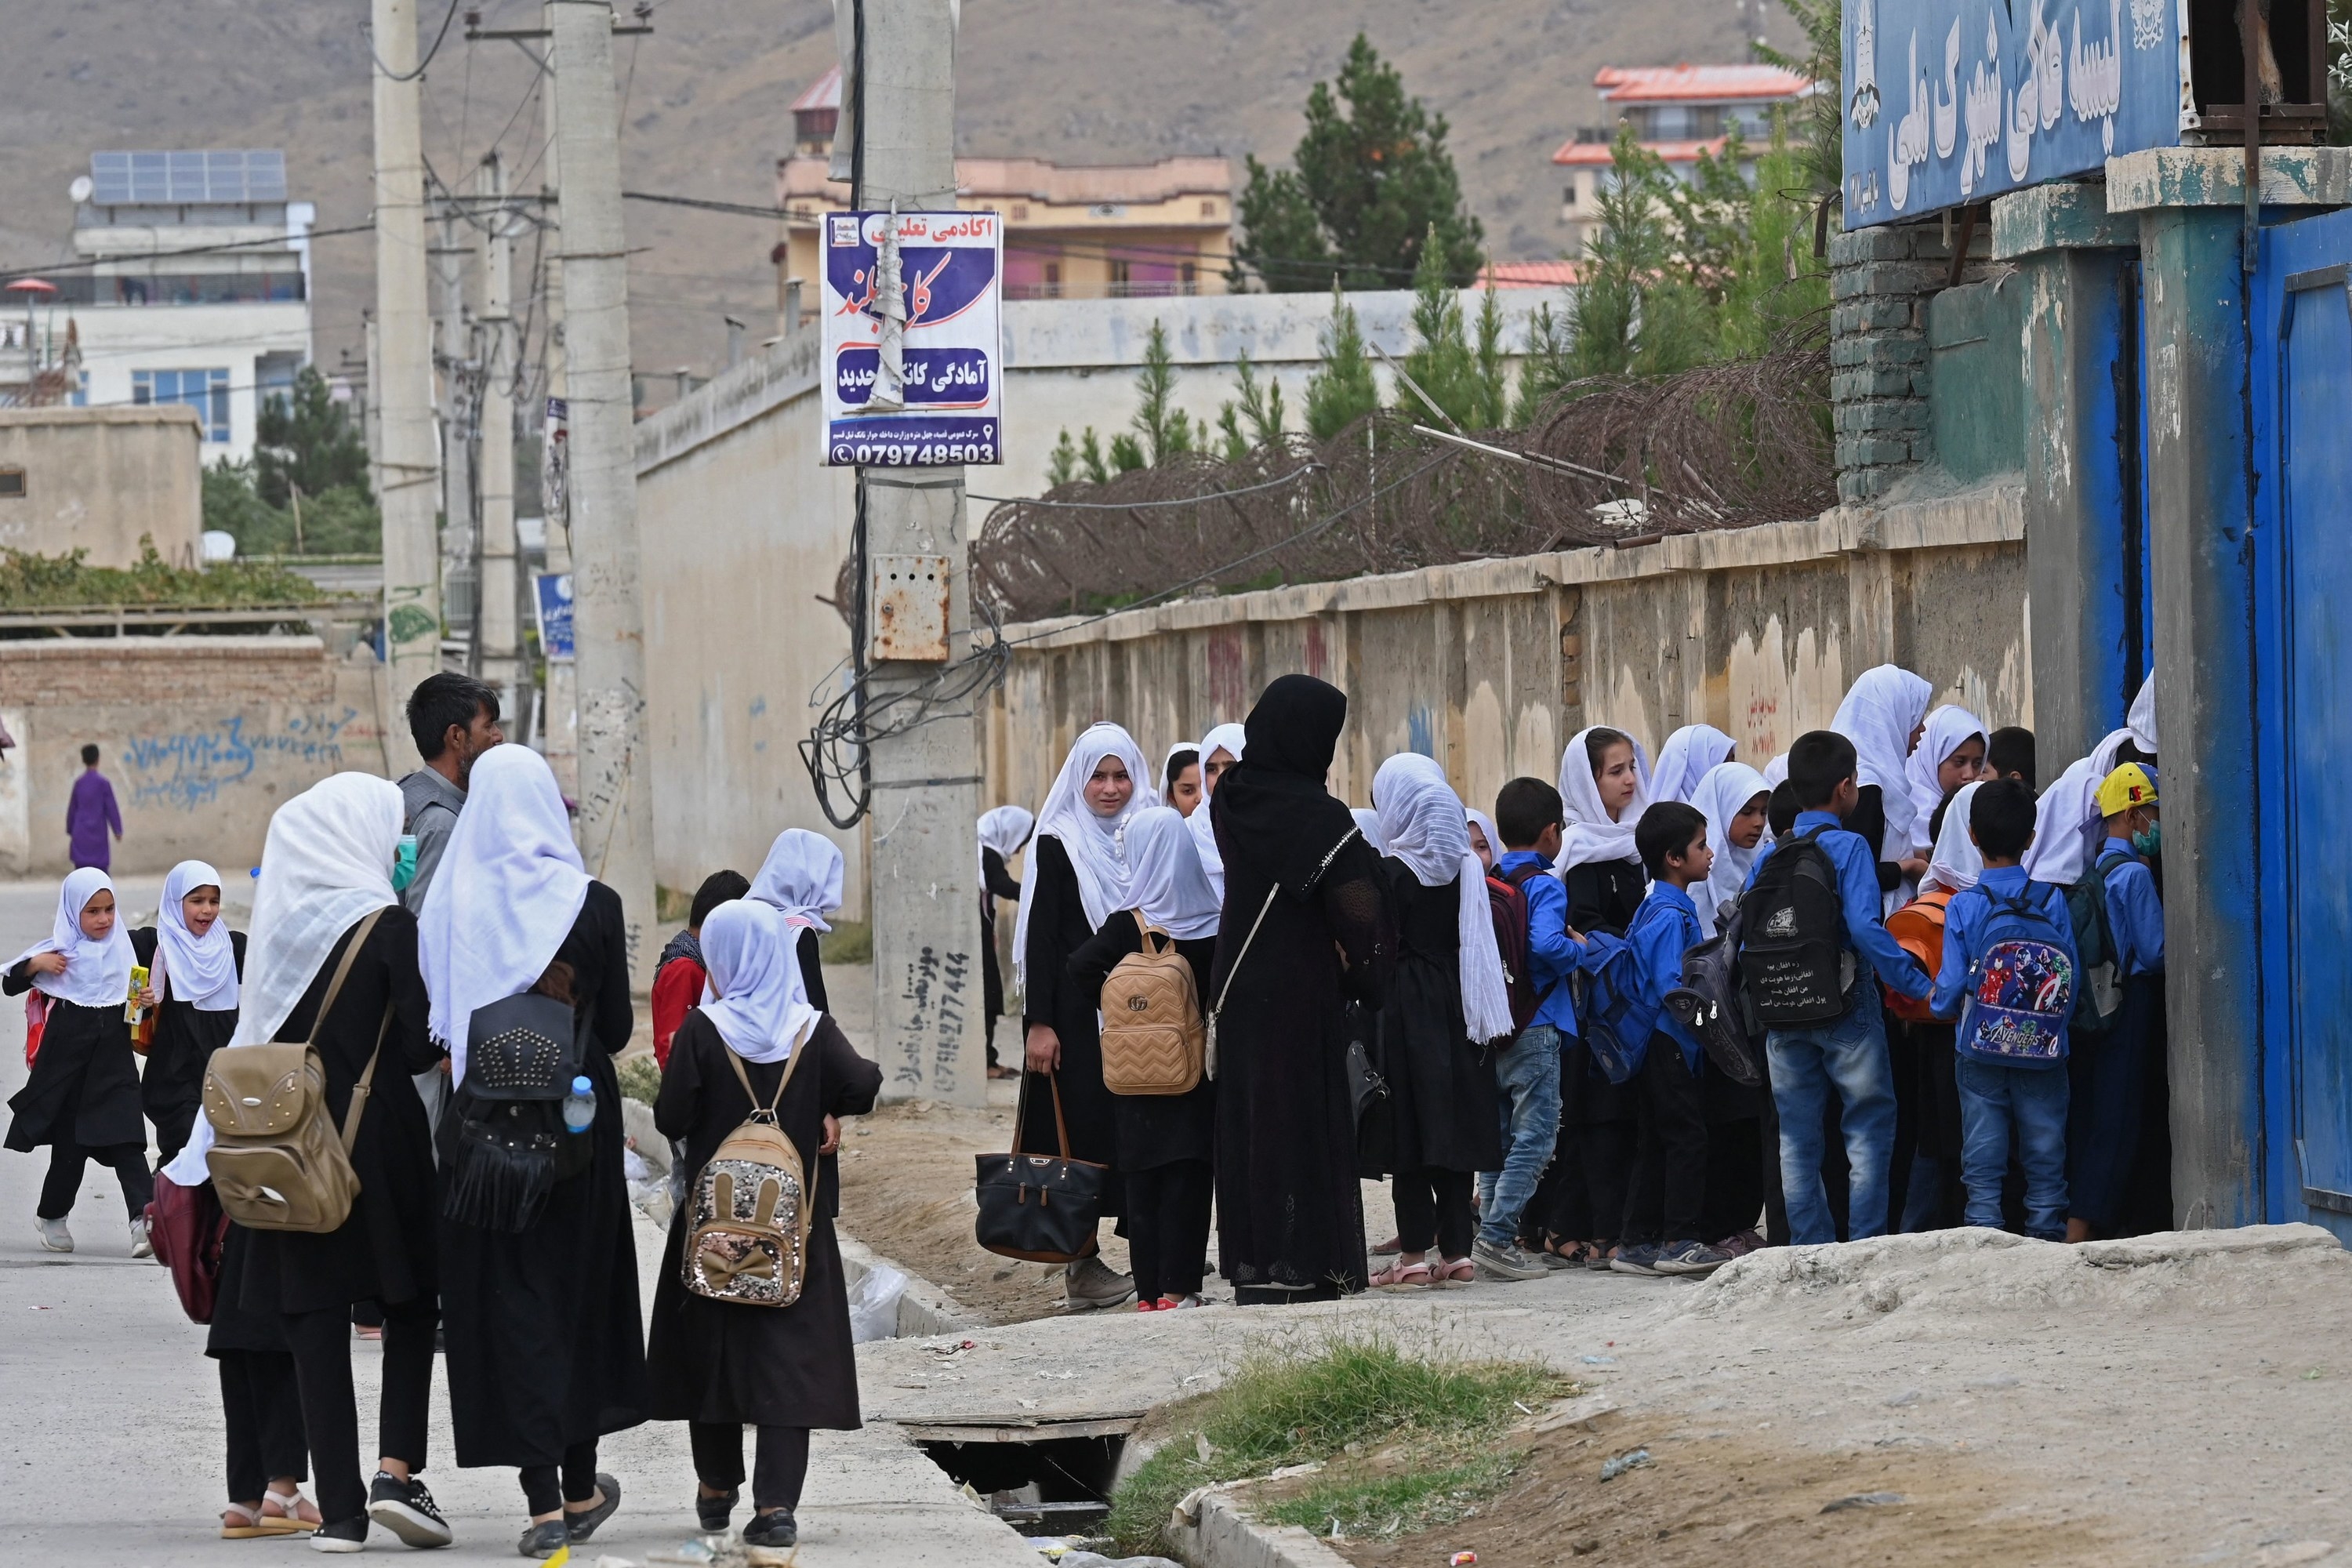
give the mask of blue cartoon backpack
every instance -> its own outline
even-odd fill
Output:
[[[1970,966],[1966,1003],[1957,1034],[1957,1048],[1982,1059],[2034,1066],[2054,1062],[2064,1055],[2066,1026],[2075,1007],[2076,974],[2069,932],[2051,911],[2065,908],[2061,895],[2044,889],[2042,901],[2007,895],[1979,884],[1975,890],[1986,898],[1990,912],[1977,934],[1980,948]]]

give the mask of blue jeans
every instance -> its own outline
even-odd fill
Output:
[[[1507,1144],[1503,1169],[1478,1176],[1481,1208],[1480,1238],[1500,1247],[1515,1242],[1522,1215],[1552,1154],[1559,1123],[1561,1037],[1555,1026],[1531,1025],[1494,1059]]]
[[[1963,1052],[1957,1062],[1962,1121],[1962,1163],[1968,1196],[1965,1220],[1971,1226],[2002,1228],[2002,1184],[2008,1169],[2012,1122],[2026,1181],[2026,1234],[2042,1239],[2063,1241],[2069,1196],[2065,1168],[2069,1079],[2064,1062],[2041,1067],[2013,1066],[1979,1060]]]
[[[1808,1028],[1773,1029],[1766,1037],[1770,1081],[1780,1124],[1780,1169],[1792,1245],[1832,1243],[1838,1239],[1822,1177],[1822,1131],[1829,1095],[1834,1090],[1842,1105],[1842,1125],[1849,1167],[1849,1239],[1885,1235],[1895,1110],[1892,1072],[1882,1010],[1874,984],[1863,984],[1845,1015],[1830,1024]]]

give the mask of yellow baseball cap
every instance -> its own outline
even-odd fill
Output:
[[[2156,805],[2158,799],[2155,777],[2138,763],[2126,763],[2113,770],[2098,786],[2095,797],[2102,816],[2115,816],[2139,806]]]

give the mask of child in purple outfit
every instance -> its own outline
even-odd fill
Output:
[[[72,868],[110,868],[110,828],[115,841],[122,836],[122,820],[111,784],[98,770],[100,749],[94,742],[80,748],[85,772],[74,781],[69,799],[67,821]]]

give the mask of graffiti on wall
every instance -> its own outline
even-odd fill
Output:
[[[224,789],[247,781],[266,762],[282,762],[309,772],[332,772],[344,766],[343,739],[348,727],[360,716],[358,709],[346,707],[338,713],[316,712],[289,715],[277,728],[249,723],[246,715],[230,714],[213,723],[171,732],[129,738],[120,754],[127,773],[123,781],[131,807],[161,807],[190,812],[216,804]]]

